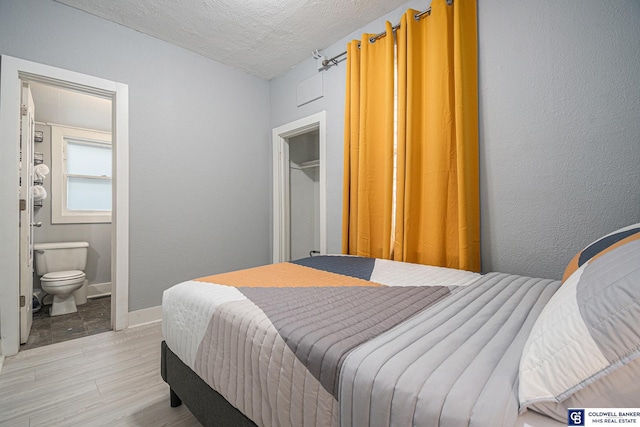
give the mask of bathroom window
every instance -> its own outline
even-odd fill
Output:
[[[57,126],[52,126],[52,223],[111,223],[112,183],[112,156],[111,133]]]

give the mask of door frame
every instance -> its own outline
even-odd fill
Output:
[[[129,156],[128,85],[1,54],[0,59],[0,255],[0,269],[2,276],[0,283],[0,354],[10,356],[18,353],[20,337],[19,312],[19,207],[18,183],[20,87],[22,81],[36,81],[110,99],[112,103],[113,170],[112,249],[112,301],[111,316],[112,328],[117,331],[128,327],[129,214]]]
[[[288,139],[300,135],[316,130],[319,130],[319,186],[320,210],[319,214],[320,236],[320,254],[326,254],[327,246],[326,173],[326,110],[278,127],[273,129],[272,133],[273,147],[273,250],[272,257],[273,263],[287,261],[290,253],[289,228],[290,221],[289,214],[289,148]]]
[[[20,219],[19,234],[19,256],[20,268],[19,289],[20,295],[33,295],[33,275],[34,267],[33,262],[34,216],[34,198],[32,192],[34,185],[34,154],[35,108],[29,82],[21,82],[21,109],[25,108],[20,114],[20,124],[21,132],[19,140],[19,147],[21,160],[19,170],[20,181],[19,190],[19,199],[26,201],[26,209],[20,209],[19,215]],[[33,321],[32,305],[29,298],[25,298],[25,305],[20,304],[19,310],[20,314],[20,343],[27,343]]]

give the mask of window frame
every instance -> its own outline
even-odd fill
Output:
[[[99,131],[58,125],[51,125],[51,147],[52,151],[51,186],[52,190],[51,217],[52,224],[93,223],[112,223],[112,210],[108,211],[72,210],[67,209],[67,171],[66,162],[67,140],[77,143],[91,145],[110,146],[113,156],[112,136],[110,132]],[[113,172],[111,179],[113,195]],[[72,174],[70,176],[89,177]]]

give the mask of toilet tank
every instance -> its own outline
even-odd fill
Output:
[[[41,276],[50,272],[74,270],[84,271],[86,267],[87,253],[89,244],[86,242],[59,242],[57,243],[38,243],[34,244],[34,250],[36,273]]]

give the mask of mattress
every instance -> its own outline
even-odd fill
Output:
[[[201,278],[176,285],[163,294],[163,334],[168,347],[207,384],[259,426],[460,425],[515,425],[524,419],[518,417],[517,382],[519,355],[529,330],[544,305],[560,283],[501,274],[482,275],[464,271],[367,258],[340,256],[321,256]],[[534,422],[525,425],[563,425],[546,422],[535,424],[535,416],[524,414]]]

